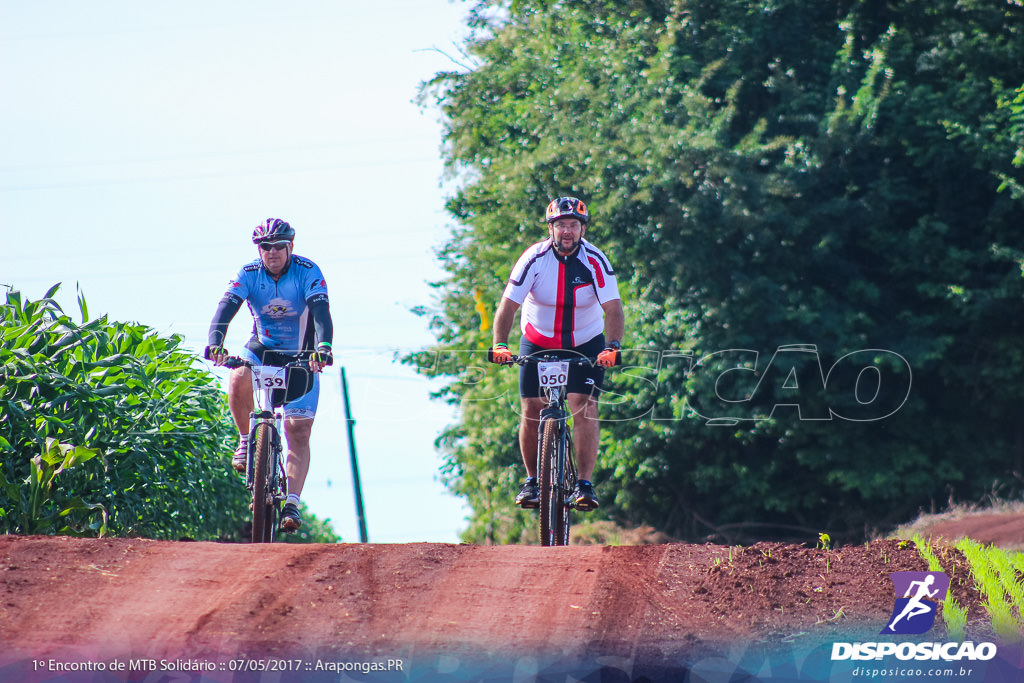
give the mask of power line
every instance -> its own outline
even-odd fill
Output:
[[[404,6],[398,6],[394,1],[385,5],[369,5],[370,11],[355,11],[297,16],[290,14],[279,15],[258,20],[240,21],[226,21],[184,24],[171,24],[166,22],[146,27],[133,27],[128,29],[85,32],[73,32],[25,35],[0,35],[0,42],[12,42],[85,40],[124,35],[142,35],[158,33],[170,33],[179,34],[189,31],[222,31],[233,28],[247,28],[257,26],[272,26],[276,28],[286,24],[313,24],[320,26],[329,21],[345,22],[349,23],[356,19],[365,24],[368,17],[397,15],[405,19],[410,12],[419,11],[423,13],[435,14],[437,9],[420,2],[410,2]]]
[[[223,275],[232,274],[238,270],[230,267],[210,266],[190,269],[176,267],[168,270],[141,269],[102,273],[91,273],[90,277],[94,277],[101,279],[105,277],[132,277],[146,275],[211,274]],[[423,250],[413,252],[391,252],[377,256],[366,257],[360,256],[343,257],[317,258],[318,264],[359,263],[384,262],[397,260],[418,259],[423,259]],[[19,262],[37,260],[46,261],[49,265],[62,258],[80,260],[84,255],[78,254],[55,255],[51,254],[34,256],[30,255],[18,257]],[[126,254],[144,255],[166,253],[166,249],[140,249]],[[50,278],[34,278],[37,280]]]
[[[289,169],[274,169],[239,171],[227,173],[194,173],[159,177],[114,179],[14,186],[0,186],[0,192],[8,192],[59,189],[99,187],[105,186],[173,182],[188,182],[198,180],[205,180],[261,176],[282,175],[328,170],[371,168],[415,164],[440,163],[436,157],[428,159],[388,160],[353,164],[335,163]]]
[[[100,167],[109,166],[205,160],[220,158],[237,158],[262,155],[276,155],[288,153],[322,150],[332,150],[368,146],[376,149],[393,144],[405,145],[411,142],[426,141],[423,136],[400,138],[386,138],[382,139],[310,144],[247,150],[210,152],[134,159],[111,159],[75,162],[14,166],[0,166],[0,173],[76,168]]]

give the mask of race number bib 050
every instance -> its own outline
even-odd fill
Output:
[[[541,388],[553,388],[565,386],[568,381],[569,362],[558,361],[556,362],[538,362],[538,375]]]

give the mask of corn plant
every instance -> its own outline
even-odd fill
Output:
[[[96,455],[95,451],[66,444],[60,444],[49,438],[47,446],[40,455],[33,457],[31,461],[31,473],[26,486],[20,486],[7,480],[0,461],[0,495],[5,495],[13,503],[7,508],[0,508],[0,518],[7,518],[12,524],[16,524],[27,533],[45,533],[58,527],[58,533],[69,535],[104,535],[107,529],[107,514],[102,504],[90,504],[78,496],[61,495],[59,489],[54,485],[57,475]],[[79,529],[84,524],[88,531]]]
[[[78,295],[81,322],[72,321],[53,298],[60,285],[55,285],[38,301],[25,300],[17,291],[9,292],[0,317],[0,532],[138,535],[154,537],[211,537],[235,535],[247,515],[246,490],[225,464],[232,431],[223,397],[215,378],[184,348],[178,335],[163,337],[143,325],[90,318],[84,296]]]
[[[993,548],[989,553],[988,558],[993,567],[997,572],[1009,604],[1016,606],[1018,613],[1024,617],[1024,576],[1018,578],[1013,555],[1002,551],[998,551]],[[1024,558],[1023,554],[1017,553],[1018,558]]]
[[[1014,570],[1014,560],[1006,552],[994,547],[985,547],[970,539],[964,539],[955,546],[963,553],[970,563],[972,575],[979,590],[985,599],[985,608],[991,617],[993,630],[1001,637],[1009,641],[1024,641],[1024,601],[1022,601],[1022,588]]]
[[[942,613],[948,634],[955,640],[963,641],[966,636],[967,610],[958,604],[950,589],[943,601]],[[915,544],[919,553],[928,563],[929,571],[945,571],[938,558],[934,553],[930,544],[916,533],[912,539]]]

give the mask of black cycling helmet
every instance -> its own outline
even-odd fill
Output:
[[[588,223],[589,215],[587,207],[582,201],[574,197],[567,196],[560,197],[550,202],[546,210],[546,222],[551,223],[561,218],[568,217],[578,218],[584,225]]]
[[[262,242],[275,241],[292,241],[295,235],[295,231],[288,222],[274,218],[270,218],[260,224],[253,230],[252,239],[253,243],[258,244]]]

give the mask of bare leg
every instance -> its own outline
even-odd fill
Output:
[[[228,397],[229,409],[239,434],[248,434],[250,429],[250,416],[253,411],[254,404],[252,388],[251,370],[247,367],[240,367],[231,371],[228,384]]]
[[[587,394],[569,393],[568,398],[569,407],[574,417],[574,439],[579,479],[591,481],[596,464],[599,442],[598,402]]]
[[[310,452],[309,441],[313,423],[313,419],[289,417],[285,421],[285,432],[287,443],[286,473],[288,481],[288,493],[300,496],[308,471],[310,460]]]
[[[528,477],[537,477],[537,455],[539,416],[540,411],[545,404],[542,398],[521,398],[521,415],[519,433],[519,440],[521,453]]]

